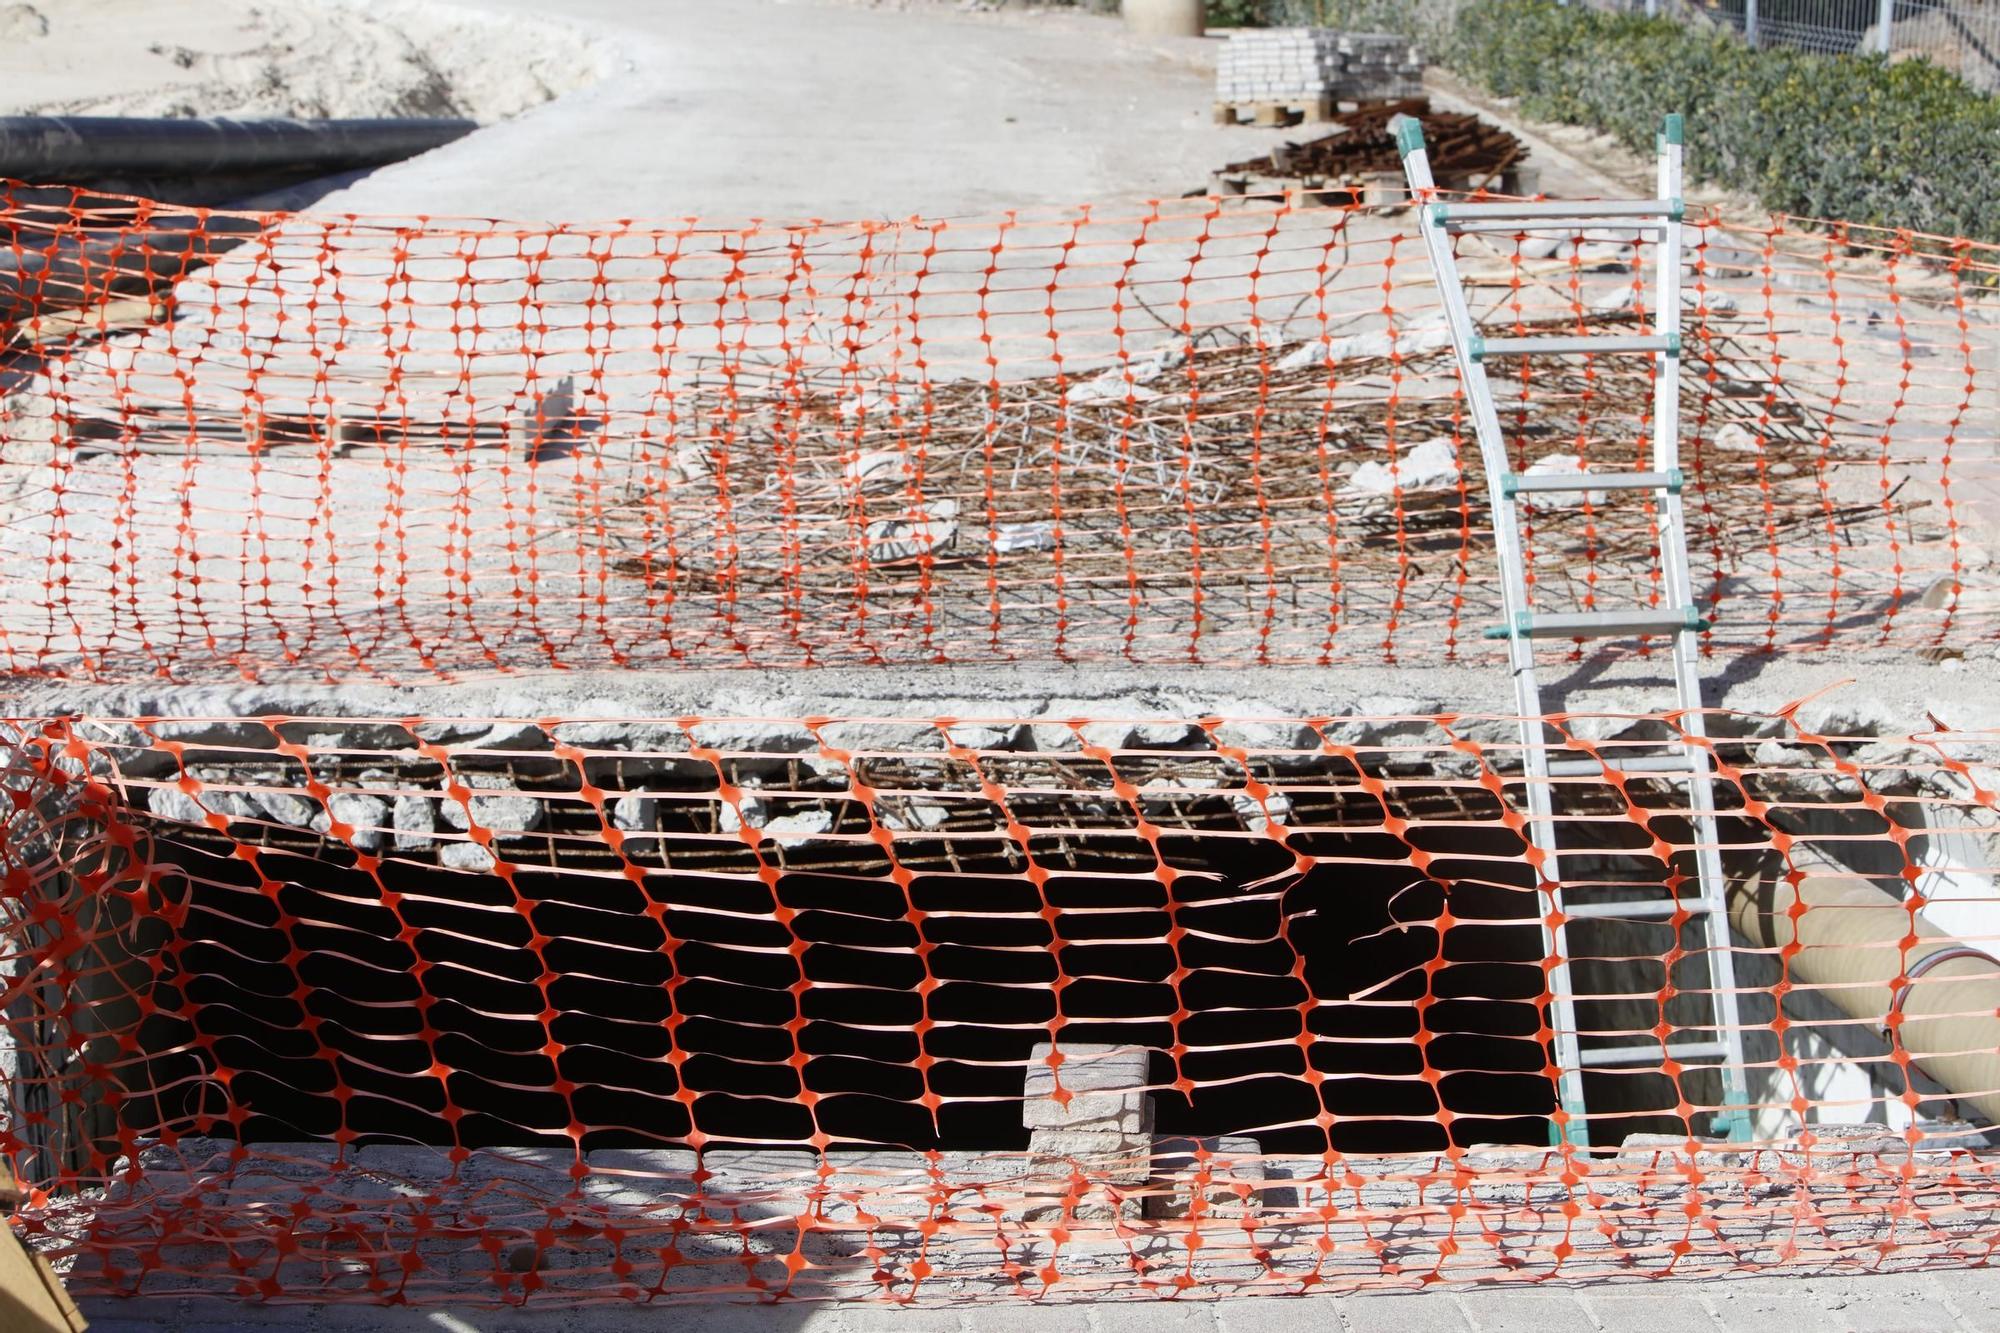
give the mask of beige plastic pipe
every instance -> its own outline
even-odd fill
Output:
[[[1796,942],[1801,947],[1786,961],[1792,981],[1809,984],[1847,1014],[1880,1027],[1895,1001],[1898,976],[1917,974],[1902,993],[1902,1043],[1920,1070],[1992,1122],[2000,1124],[2000,967],[1989,957],[1937,957],[1971,947],[1935,928],[1864,878],[1795,843],[1792,864],[1808,872],[1794,889],[1776,858],[1763,858],[1753,870],[1730,874],[1729,902],[1731,922],[1754,946],[1780,950]]]

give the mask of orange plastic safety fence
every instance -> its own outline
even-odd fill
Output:
[[[1552,965],[1567,957],[1585,1051],[1657,1045],[1715,1028],[1713,961],[1687,906],[1697,895],[1684,791],[1615,762],[1685,734],[1671,717],[1553,716],[1550,746],[1599,770],[1552,780],[1565,882],[1541,880],[1523,839],[1521,740],[1511,719],[1471,716],[1264,718],[52,718],[9,723],[0,887],[7,1072],[0,1147],[31,1191],[16,1225],[88,1291],[441,1301],[1169,1295],[1738,1271],[1800,1261],[1858,1270],[1988,1258],[1995,1242],[1996,1160],[1969,1122],[2000,1109],[2000,893],[1993,878],[2000,735],[1846,736],[1803,708],[1707,717],[1730,897],[1747,1108],[1725,1107],[1714,1063],[1655,1054],[1591,1067],[1585,1127],[1557,1102]],[[1680,906],[1647,919],[1583,921],[1579,904],[1670,895]],[[1748,1133],[1723,1142],[1710,1117],[1736,1108]]]
[[[10,672],[101,679],[418,678],[500,668],[1105,659],[1233,664],[1427,660],[1485,655],[1478,631],[1498,614],[1485,498],[1431,274],[1406,209],[1172,201],[1147,210],[843,225],[644,223],[533,227],[445,220],[224,214],[18,187],[0,197],[0,320],[14,325],[0,418],[0,663]],[[1697,589],[1715,651],[1932,646],[1991,633],[1994,607],[1967,524],[1990,488],[2000,402],[1989,298],[2000,262],[1994,246],[1836,224],[1700,218],[1689,228],[1683,445]],[[1466,239],[1461,259],[1480,319],[1512,332],[1653,327],[1648,251],[1634,245]],[[1518,470],[1631,469],[1648,455],[1650,368],[1629,358],[1573,358],[1507,369],[1496,390]],[[1660,599],[1655,508],[1642,492],[1552,497],[1525,530],[1536,604],[1554,611]]]

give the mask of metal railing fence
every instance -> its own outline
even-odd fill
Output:
[[[1987,93],[2000,92],[2000,0],[1573,0],[1609,10],[1675,17],[1686,23],[1726,26],[1760,46],[1788,46],[1828,54],[1881,54],[1892,59],[1923,58],[1956,73],[1972,86]],[[1465,0],[1272,0],[1266,13],[1270,23],[1360,28],[1369,27],[1406,32],[1441,49]]]

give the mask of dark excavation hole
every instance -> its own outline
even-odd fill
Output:
[[[586,803],[551,801],[546,823],[505,843],[512,876],[446,869],[388,847],[377,863],[301,830],[239,822],[229,835],[136,813],[152,836],[157,895],[178,929],[158,950],[147,1018],[121,1096],[128,1126],[274,1140],[333,1137],[455,1145],[660,1146],[699,1132],[715,1143],[831,1143],[993,1151],[1026,1148],[1019,1101],[1030,1047],[1049,1038],[1149,1046],[1158,1132],[1176,1135],[1252,1134],[1272,1153],[1434,1151],[1451,1144],[1546,1143],[1554,1092],[1543,1070],[1539,910],[1520,844],[1487,792],[1398,787],[1398,803],[1431,794],[1455,817],[1384,833],[1381,801],[1324,772],[1293,782],[1287,845],[1250,831],[1227,793],[1191,793],[1150,838],[1089,792],[1064,824],[1032,835],[1034,877],[1017,841],[966,826],[947,837],[899,831],[893,860],[864,838],[768,846],[765,865],[691,814],[666,811],[647,855],[628,865],[602,844],[600,818]],[[521,789],[575,791],[575,772],[544,760]],[[867,831],[865,806],[830,804],[836,831]]]

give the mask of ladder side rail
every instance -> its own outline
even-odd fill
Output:
[[[1528,607],[1516,502],[1505,495],[1500,481],[1510,471],[1497,412],[1483,367],[1471,357],[1473,328],[1449,235],[1429,207],[1435,187],[1419,128],[1412,118],[1403,118],[1397,131],[1406,173],[1418,209],[1419,229],[1433,267],[1486,478],[1498,560],[1502,574],[1503,613],[1510,627]],[[1523,634],[1508,635],[1508,659],[1522,741],[1529,841],[1542,855],[1541,879],[1553,885],[1551,903],[1536,903],[1546,957],[1556,961],[1549,971],[1550,1023],[1559,1082],[1558,1101],[1571,1120],[1563,1137],[1578,1147],[1587,1143],[1579,1038],[1569,973],[1566,927],[1547,924],[1548,908],[1560,909],[1560,877],[1540,692],[1536,677],[1533,641]]]
[[[1656,360],[1652,470],[1665,472],[1679,467],[1679,429],[1681,298],[1682,221],[1678,216],[1667,218],[1656,252],[1654,332],[1670,336],[1671,349]],[[1663,198],[1678,198],[1682,187],[1681,117],[1673,114],[1659,137],[1658,187]]]
[[[1695,630],[1690,629],[1673,635],[1672,659],[1683,744],[1689,763],[1689,814],[1699,898],[1703,903],[1725,904],[1727,888],[1720,861],[1713,774],[1708,749],[1700,743],[1706,735]],[[1733,1140],[1748,1135],[1743,1039],[1727,908],[1700,913],[1716,1039],[1726,1051],[1721,1069],[1724,1108],[1717,1120]],[[1655,383],[1653,466],[1660,471],[1679,468],[1680,358],[1672,353],[1660,355]],[[1661,496],[1660,525],[1662,569],[1676,606],[1694,605],[1683,496],[1675,489]],[[1681,297],[1683,222],[1679,216],[1668,216],[1656,255],[1656,326],[1663,332],[1679,333],[1683,320]],[[1658,189],[1661,199],[1679,200],[1683,189],[1683,121],[1676,115],[1668,117],[1659,138]]]

